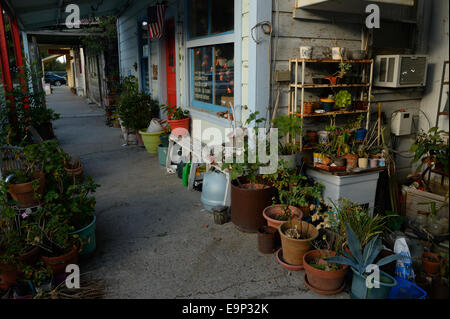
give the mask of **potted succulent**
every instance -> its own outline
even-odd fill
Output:
[[[342,251],[343,256],[333,256],[324,259],[328,262],[337,263],[350,266],[353,274],[351,293],[351,298],[362,299],[386,299],[391,288],[397,285],[395,278],[380,270],[379,272],[380,276],[378,280],[374,279],[374,288],[367,288],[368,265],[374,265],[380,267],[394,261],[405,258],[402,255],[396,254],[385,257],[374,263],[383,246],[378,234],[370,240],[363,249],[357,235],[347,223],[346,226],[347,241],[350,252]]]
[[[340,248],[337,240],[332,241],[331,238],[327,238],[327,235],[323,235],[322,240],[326,247],[322,247],[314,242],[313,245],[316,249],[308,252],[303,256],[303,263],[305,270],[305,284],[312,290],[317,293],[327,295],[335,294],[341,292],[345,286],[344,280],[349,268],[349,265],[343,265],[326,261],[325,259],[336,255],[340,255]]]
[[[249,157],[254,151],[249,145],[248,136],[234,136],[235,139],[242,139],[244,148],[235,150],[237,156],[243,156],[243,163],[224,163],[222,169],[230,173],[231,183],[231,220],[240,230],[248,232],[257,232],[259,228],[265,224],[265,220],[262,213],[265,207],[271,205],[271,200],[275,193],[275,188],[270,185],[268,176],[260,173],[260,168],[264,166],[255,154],[256,158],[255,163],[249,162]],[[258,124],[264,122],[266,119],[257,118],[259,112],[251,113],[246,121],[247,126],[252,123]]]
[[[190,119],[188,110],[184,110],[180,107],[170,107],[166,105],[161,105],[161,109],[167,113],[168,117],[168,124],[169,124],[173,134],[177,136],[185,136],[188,134],[190,126]]]

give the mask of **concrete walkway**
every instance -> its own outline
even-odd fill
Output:
[[[88,105],[85,99],[75,96],[65,87],[55,88],[53,95],[48,96],[48,105],[63,116],[54,125],[56,134],[63,148],[73,156],[79,156],[83,162],[85,174],[93,177],[101,186],[96,193],[97,205],[97,252],[81,264],[81,271],[99,270],[97,276],[105,279],[109,298],[330,298],[308,291],[302,280],[304,272],[289,272],[278,264],[274,255],[259,254],[257,247],[257,235],[239,232],[231,223],[215,226],[212,215],[202,210],[199,192],[188,191],[177,176],[168,174],[159,164],[156,156],[137,146],[122,147],[123,141],[120,136],[120,129],[108,127],[104,124],[104,111],[96,106]],[[343,293],[332,298],[348,298],[348,294]]]

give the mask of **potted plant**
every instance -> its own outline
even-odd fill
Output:
[[[55,206],[40,209],[39,216],[39,220],[38,224],[42,234],[38,239],[38,244],[41,248],[42,253],[41,254],[42,261],[49,266],[52,271],[53,276],[61,275],[65,273],[66,266],[70,264],[77,264],[78,260],[78,250],[80,245],[77,235],[69,235],[72,229],[71,226],[66,223],[66,219],[60,214],[59,214],[57,209],[61,206],[55,203]]]
[[[299,187],[295,186],[292,191],[288,191],[284,190],[279,191],[279,198],[278,202],[281,204],[276,204],[275,200],[271,206],[266,207],[263,211],[263,215],[266,220],[268,225],[277,229],[282,223],[291,219],[302,219],[303,215],[301,210],[295,206],[297,203],[296,197],[298,197],[301,191],[300,191]]]
[[[166,105],[161,105],[161,109],[167,113],[168,117],[168,124],[169,124],[173,134],[177,136],[186,136],[189,131],[190,125],[190,119],[188,110],[184,110],[180,107],[170,107]]]
[[[439,273],[441,264],[441,259],[439,255],[434,253],[428,252],[424,252],[421,257],[422,263],[423,271],[429,275],[435,275]]]
[[[74,180],[74,183],[81,183],[83,180],[83,166],[80,159],[79,158],[75,159],[75,160],[70,157],[70,155],[66,154],[66,159],[64,162],[64,168],[68,175],[68,176]]]
[[[243,156],[243,163],[224,163],[222,169],[229,172],[231,180],[231,220],[240,230],[248,232],[257,232],[259,228],[265,224],[265,220],[262,213],[265,207],[271,205],[271,200],[275,193],[275,188],[269,184],[268,176],[260,173],[260,168],[264,166],[259,160],[254,151],[249,145],[248,136],[242,135],[233,138],[243,140],[244,149],[235,149],[236,156]],[[246,121],[246,126],[252,123],[259,124],[266,120],[257,117],[259,113],[256,112],[249,115]],[[249,162],[249,156],[253,154],[257,160],[253,163]],[[255,136],[257,135],[255,130]]]
[[[335,85],[341,82],[343,77],[350,71],[352,66],[350,65],[352,64],[348,63],[341,62],[338,67],[339,67],[338,71],[331,76],[325,77],[325,79],[329,80],[331,85]]]
[[[53,130],[52,121],[58,120],[60,118],[60,114],[56,113],[51,109],[45,107],[41,105],[37,106],[30,107],[30,124],[34,126],[41,137],[45,140],[47,140],[55,138],[54,132]]]
[[[336,94],[335,101],[335,105],[341,109],[341,110],[345,110],[349,108],[351,106],[352,102],[352,98],[350,92],[347,90],[341,90]]]
[[[421,170],[424,164],[427,164],[427,166],[434,166],[439,169],[443,170],[444,172],[448,173],[449,165],[449,151],[448,144],[444,142],[442,135],[444,132],[443,130],[439,130],[438,127],[431,127],[428,132],[421,131],[418,135],[414,144],[411,145],[410,152],[414,153],[414,158],[412,163],[420,162],[417,168],[417,172]]]
[[[299,220],[293,219],[280,225],[278,229],[281,237],[282,253],[283,258],[286,263],[292,265],[303,266],[303,257],[306,252],[310,250],[312,241],[316,239],[319,233],[315,226],[309,223]]]
[[[385,257],[374,263],[376,259],[383,247],[378,235],[372,238],[363,249],[357,235],[350,226],[346,223],[346,236],[350,252],[342,251],[343,256],[333,256],[324,259],[328,262],[337,263],[350,266],[353,274],[351,293],[351,298],[362,299],[386,299],[391,288],[397,285],[395,278],[380,270],[380,276],[378,280],[374,279],[374,288],[367,288],[368,265],[374,265],[380,267],[394,261],[404,258],[402,255],[396,254]]]
[[[338,241],[332,241],[332,239],[327,237],[327,235],[323,235],[322,240],[326,247],[322,247],[314,242],[313,245],[316,249],[308,252],[303,256],[303,263],[305,270],[305,284],[313,291],[320,294],[327,295],[335,294],[341,292],[345,286],[344,280],[349,268],[349,265],[343,265],[326,261],[325,259],[336,255],[340,255],[340,247],[337,245]]]
[[[0,214],[0,288],[4,289],[15,284],[20,275],[20,273],[24,266],[35,263],[39,257],[40,248],[33,245],[32,238],[37,235],[35,228],[28,227],[26,221],[22,221],[20,227],[16,220],[16,212],[12,207],[15,203],[9,200],[7,191],[7,187],[3,181],[0,181],[0,205],[1,209]],[[23,219],[29,216],[25,211],[20,217]]]
[[[288,163],[290,168],[296,168],[296,155],[299,149],[295,142],[296,135],[302,131],[303,122],[301,118],[295,115],[283,115],[275,118],[273,122],[275,128],[277,128],[280,140],[279,147],[279,159],[284,161]],[[284,139],[284,143],[280,141]]]

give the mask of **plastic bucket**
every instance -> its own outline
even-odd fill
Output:
[[[167,146],[163,146],[163,144],[160,144],[158,147],[158,158],[160,165],[165,166],[166,166],[166,160],[168,151],[168,147]]]
[[[395,279],[397,281],[397,285],[392,288],[389,293],[388,299],[425,299],[427,295],[425,291],[413,283],[405,279],[396,276]]]
[[[81,241],[81,246],[79,250],[79,255],[85,255],[89,254],[95,250],[96,246],[96,238],[95,234],[96,222],[96,216],[94,215],[91,223],[85,227],[81,229],[74,232],[70,233],[70,235],[78,235]]]
[[[147,133],[148,132],[139,131],[139,132],[142,136],[143,141],[146,149],[148,153],[155,154],[159,153],[158,152],[158,147],[161,143],[160,136],[163,132],[164,131],[159,132]]]

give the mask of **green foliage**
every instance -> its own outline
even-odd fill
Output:
[[[294,154],[298,151],[298,147],[295,143],[295,139],[296,135],[302,132],[303,120],[299,117],[295,115],[283,115],[275,118],[273,122],[274,128],[278,128],[279,139],[285,138],[286,140],[284,144],[280,142],[279,153],[281,155],[290,155]]]
[[[390,217],[387,222],[387,227],[392,231],[396,231],[401,230],[401,229],[403,225],[407,220],[407,217],[405,216],[401,216],[395,213],[390,211],[386,211],[385,214]]]
[[[236,158],[241,156],[243,160],[240,164],[237,160],[232,163],[225,163],[222,165],[222,169],[226,169],[230,171],[230,176],[233,181],[237,181],[240,186],[242,186],[238,177],[246,178],[250,184],[250,188],[254,188],[261,184],[264,186],[269,176],[261,175],[260,172],[260,168],[265,165],[260,162],[257,152],[249,146],[249,137],[243,135],[234,137],[244,143],[243,144],[243,148],[235,151]],[[256,125],[265,121],[263,118],[258,118],[259,112],[255,112],[250,114],[245,124],[248,128],[253,122]],[[253,129],[255,141],[257,141],[258,134],[256,128],[250,128]],[[255,161],[250,161],[248,160],[255,157]]]
[[[338,67],[339,69],[334,75],[338,77],[342,77],[346,74],[351,70],[352,66],[350,63],[340,62]]]
[[[333,204],[335,211],[328,212],[329,218],[328,223],[329,228],[336,233],[344,237],[346,236],[346,226],[347,224],[353,229],[362,245],[364,246],[374,237],[382,233],[386,228],[386,222],[389,216],[376,215],[373,217],[369,216],[368,210],[364,208],[360,205],[347,199],[339,199],[339,205]],[[341,244],[344,245],[345,241]]]
[[[100,51],[107,50],[109,43],[113,41],[117,41],[116,16],[102,16],[98,18],[97,17],[98,25],[93,25],[87,28],[84,28],[83,31],[85,32],[86,36],[82,38],[82,44],[87,48],[94,51]]]
[[[186,118],[189,117],[189,112],[188,110],[184,110],[180,107],[170,107],[166,105],[162,105],[161,107],[161,111],[162,110],[168,114],[169,119],[174,120],[181,120]]]
[[[428,160],[441,163],[443,168],[445,172],[448,172],[449,167],[449,163],[448,159],[449,155],[449,151],[448,144],[444,143],[442,136],[443,130],[441,130],[437,127],[431,127],[428,132],[422,131],[418,135],[414,144],[411,145],[410,152],[414,153],[414,157],[412,163],[416,163],[420,160],[428,159]],[[417,168],[417,172],[421,170],[424,164],[422,160]]]
[[[28,130],[30,125],[37,126],[48,123],[59,118],[59,114],[56,114],[53,110],[45,108],[45,94],[42,90],[38,92],[34,91],[32,93],[28,87],[28,78],[33,77],[38,77],[38,74],[33,74],[29,68],[24,68],[24,74],[18,73],[18,77],[25,80],[24,83],[14,87],[12,91],[7,92],[4,88],[0,89],[0,144],[21,145],[27,144],[31,141],[30,137],[31,135]],[[15,107],[10,107],[12,102]]]
[[[128,129],[137,131],[146,128],[149,124],[152,118],[156,118],[159,117],[159,110],[160,108],[159,103],[148,94],[142,91],[139,91],[138,87],[137,78],[133,76],[129,76],[122,79],[121,92],[118,108],[118,113],[124,127]]]
[[[372,238],[363,249],[360,241],[357,235],[350,226],[349,224],[345,224],[348,246],[351,253],[345,251],[341,251],[344,256],[336,256],[325,258],[326,261],[350,266],[356,270],[360,275],[365,276],[367,266],[374,264],[380,267],[394,261],[405,258],[401,255],[397,254],[385,257],[375,263],[375,259],[377,258],[383,247],[378,235]]]
[[[33,283],[34,287],[38,287],[42,286],[42,285],[50,282],[52,277],[52,272],[50,267],[41,261],[39,261],[36,263],[37,264],[32,266],[28,265],[24,267],[22,271],[26,280],[30,280]]]
[[[336,95],[335,99],[335,103],[339,108],[344,109],[351,105],[352,102],[351,97],[352,99],[350,92],[346,90],[340,90]]]

